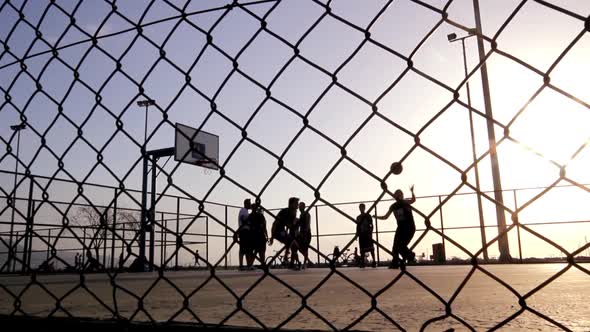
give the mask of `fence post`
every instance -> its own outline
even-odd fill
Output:
[[[48,241],[47,248],[46,257],[46,261],[48,261],[50,256],[50,252],[51,236],[51,229],[48,229],[48,238],[47,243]]]
[[[32,201],[31,208],[31,212],[29,236],[30,240],[29,239],[28,255],[28,259],[27,264],[30,269],[31,263],[32,250],[33,234],[33,230],[35,211],[35,206],[36,204],[34,198]]]
[[[447,254],[446,250],[446,247],[444,235],[444,224],[443,211],[442,200],[441,196],[438,196],[440,209],[440,217],[441,227],[442,239],[443,251],[445,254],[445,258]]]
[[[313,208],[315,208],[316,230],[316,243],[317,253],[316,251],[317,257],[317,263],[319,266],[320,262],[320,253],[319,255],[320,250],[320,246],[319,239],[320,241],[319,224],[319,220],[318,207],[317,205]]]
[[[161,212],[161,223],[160,246],[160,268],[164,268],[164,223],[164,214],[165,213]]]
[[[139,259],[142,265],[141,271],[144,271],[144,266],[146,262],[146,232],[147,220],[149,213],[147,210],[147,192],[148,162],[149,158],[146,154],[142,158],[143,163],[142,178],[142,187],[141,204],[142,206],[140,214],[139,255]]]
[[[177,202],[176,221],[176,236],[175,241],[176,245],[175,262],[175,270],[179,269],[178,268],[178,260],[179,252],[180,248],[178,239],[179,233],[180,235],[179,229],[180,217],[179,219],[180,201],[180,197],[177,197]]]
[[[26,222],[25,231],[24,235],[25,239],[23,250],[22,267],[22,273],[25,273],[29,271],[31,243],[32,241],[31,235],[33,218],[34,207],[33,194],[34,189],[33,182],[33,176],[30,176],[29,193],[28,200],[27,215]]]
[[[14,248],[13,256],[14,256],[11,262],[12,264],[12,269],[10,269],[14,272],[16,272],[16,264],[17,260],[16,258],[18,255],[18,246],[15,245]],[[19,232],[15,230],[13,230],[13,231],[15,242],[18,241],[19,237]]]
[[[377,209],[377,204],[375,204],[375,229],[377,246],[376,247],[377,251],[376,253],[377,259],[377,263],[381,262],[380,261],[380,251],[381,249],[379,245],[380,244],[379,239],[379,233],[378,220],[380,220],[376,217],[378,216]]]
[[[116,187],[114,190],[113,215],[111,243],[111,269],[115,269],[114,263],[115,249],[116,244],[115,239],[116,228],[117,216],[117,206],[118,190]]]
[[[121,254],[123,257],[127,256],[123,253],[126,252],[125,234],[126,230],[125,229],[126,224],[124,222],[122,225],[122,239]],[[122,268],[123,267],[121,263],[124,261],[120,261],[118,265],[119,265],[118,268]]]
[[[517,233],[518,242],[519,254],[519,259],[521,264],[523,263],[522,252],[521,243],[520,226],[520,222],[518,222],[516,223]],[[514,208],[515,212],[518,208],[518,206],[517,199],[516,190],[513,190],[514,206]]]
[[[225,205],[225,234],[224,238],[225,242],[225,249],[224,254],[225,252],[225,256],[224,260],[226,261],[224,263],[226,270],[228,266],[228,257],[229,253],[228,252],[228,207],[229,206]]]
[[[208,218],[206,215],[205,219],[206,225],[205,235],[206,233],[206,249],[205,247],[206,253],[206,261],[209,262],[209,225]]]
[[[103,262],[102,266],[106,268],[106,261],[107,245],[107,241],[108,219],[108,208],[107,210],[105,207],[104,216],[105,223],[102,238],[103,236],[102,246],[103,244],[103,256],[102,258]],[[101,227],[103,227],[102,224]]]
[[[82,270],[84,270],[85,263],[86,259],[86,230],[84,226],[82,226],[83,235],[82,246]]]
[[[163,239],[164,243],[163,244],[164,262],[163,264],[165,269],[166,267],[167,263],[167,232],[166,234],[167,226],[167,219],[164,219],[163,222],[163,230],[164,234]]]
[[[156,193],[157,185],[156,180],[157,162],[158,158],[154,155],[152,156],[151,175],[151,194],[150,198],[151,204],[149,216],[150,226],[150,236],[149,259],[149,272],[153,271],[154,262],[155,240],[155,230],[156,222],[155,224],[156,208]]]

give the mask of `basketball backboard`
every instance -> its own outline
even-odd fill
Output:
[[[202,131],[198,131],[197,129],[179,123],[175,123],[175,160],[200,166],[211,169],[217,170],[219,162],[219,137],[216,135]]]

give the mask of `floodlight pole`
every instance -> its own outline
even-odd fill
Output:
[[[146,225],[147,227],[146,219],[148,216],[146,215],[147,197],[147,181],[148,161],[149,157],[147,153],[143,157],[143,166],[142,189],[142,195],[141,199],[142,203],[140,228],[139,241],[139,260],[141,264],[141,270],[143,270],[146,262],[147,262],[146,257],[145,249],[146,243]],[[147,151],[147,134],[148,116],[148,112],[149,106],[155,105],[155,99],[138,100],[136,104],[140,107],[145,107],[144,145],[144,151]],[[151,264],[150,267],[151,271]]]
[[[20,140],[20,134],[21,130],[26,129],[26,124],[22,123],[21,124],[9,126],[11,127],[9,128],[17,133],[17,145],[16,156],[14,177],[14,181],[13,202],[12,201],[13,207],[11,213],[11,221],[9,235],[9,247],[8,249],[9,253],[7,261],[7,271],[10,272],[11,266],[10,262],[13,255],[11,254],[12,250],[13,239],[14,227],[14,222],[16,205],[17,195],[17,177],[19,160]]]
[[[137,105],[140,107],[145,107],[145,117],[144,136],[144,145],[146,144],[147,138],[148,115],[148,111],[149,107],[155,105],[155,100],[153,99],[145,99],[147,100],[143,100],[137,101]]]
[[[472,156],[474,163],[474,168],[476,187],[477,193],[476,193],[478,208],[478,213],[480,226],[480,230],[483,252],[483,256],[485,261],[489,260],[486,244],[487,243],[485,229],[485,225],[483,213],[481,193],[479,173],[479,169],[477,161],[477,154],[475,140],[475,136],[473,120],[473,113],[471,101],[469,79],[466,82],[467,97],[469,109],[469,113],[470,131],[472,147]],[[449,34],[448,37],[449,42],[452,43],[460,40],[462,44],[464,72],[466,80],[467,79],[468,73],[467,58],[466,56],[465,39],[474,36],[474,30],[470,30],[468,35],[463,37],[457,38],[456,34]]]
[[[485,60],[485,52],[482,35],[482,25],[479,4],[479,0],[473,0],[474,13],[476,26],[478,50],[479,54],[479,58],[481,65],[481,75],[487,127],[492,174],[494,189],[494,198],[496,202],[496,210],[498,229],[498,233],[503,233],[506,229],[506,224],[505,215],[503,207],[504,205],[503,196],[499,166],[496,148],[496,142],[492,108],[487,68]],[[498,237],[499,253],[500,251],[499,261],[505,263],[512,261],[509,248],[508,235],[504,233]]]
[[[150,233],[149,263],[149,272],[153,271],[154,263],[155,228],[156,204],[156,180],[157,162],[159,158],[156,155],[152,154],[151,181],[151,194],[149,215],[150,227],[149,229]]]
[[[147,182],[148,162],[149,158],[148,158],[147,154],[143,157],[142,180],[142,191],[141,202],[142,208],[140,214],[141,214],[140,218],[139,249],[139,257],[138,259],[141,265],[141,271],[143,272],[146,261],[145,247],[146,243],[146,217],[147,195]]]

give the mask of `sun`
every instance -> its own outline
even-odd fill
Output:
[[[510,128],[510,135],[521,143],[524,147],[528,147],[549,161],[553,161],[562,166],[567,166],[574,158],[576,153],[588,140],[590,136],[586,129],[590,119],[590,113],[585,107],[549,88],[545,88],[526,108]]]

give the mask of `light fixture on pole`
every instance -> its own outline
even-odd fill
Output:
[[[502,184],[496,146],[495,128],[490,89],[489,84],[485,51],[482,34],[482,26],[479,3],[479,0],[473,0],[473,5],[476,28],[478,51],[482,84],[489,148],[489,154],[490,158],[494,191],[494,196],[499,237],[498,236],[499,258],[500,263],[508,263],[512,261],[509,245],[508,237],[506,233],[506,220],[504,206]]]
[[[480,182],[477,158],[477,153],[476,149],[472,107],[471,100],[469,80],[466,81],[467,98],[469,109],[469,115],[470,131],[472,147],[472,156],[474,163],[474,169],[477,194],[478,212],[480,225],[480,229],[484,260],[488,261],[488,253],[486,245],[487,241],[486,240],[485,226],[483,214],[482,201],[480,191]],[[466,79],[468,75],[468,70],[466,53],[465,40],[466,39],[475,35],[475,29],[468,29],[468,35],[458,38],[456,33],[447,34],[448,41],[452,43],[457,41],[461,41],[463,54],[464,74]]]
[[[145,120],[144,139],[144,145],[147,140],[147,135],[148,115],[148,110],[149,106],[151,106],[155,105],[155,100],[153,99],[145,99],[147,100],[143,100],[137,101],[137,105],[140,107],[145,107]]]
[[[146,177],[148,166],[148,155],[143,155],[143,169],[142,192],[141,205],[142,203],[139,241],[139,257],[134,264],[133,270],[141,271],[145,271],[146,261],[147,263],[145,250],[146,246],[146,231],[152,226],[150,221],[153,221],[152,208],[150,211],[146,211],[147,201],[147,194],[146,190],[147,186],[147,177]],[[138,107],[145,107],[145,118],[144,141],[144,151],[147,151],[147,138],[148,112],[149,106],[155,105],[155,99],[147,99],[138,101],[137,102]]]
[[[10,126],[10,129],[16,132],[17,138],[17,145],[15,166],[14,177],[13,202],[12,200],[13,207],[11,213],[11,219],[9,235],[9,252],[12,252],[13,237],[14,229],[14,222],[16,205],[17,195],[16,196],[17,188],[17,177],[19,160],[20,140],[20,131],[26,129],[26,123],[20,123],[22,124],[14,125]],[[11,253],[13,254],[9,254],[7,264],[8,271],[10,271],[10,261],[15,253]],[[14,259],[13,262],[17,262]]]

